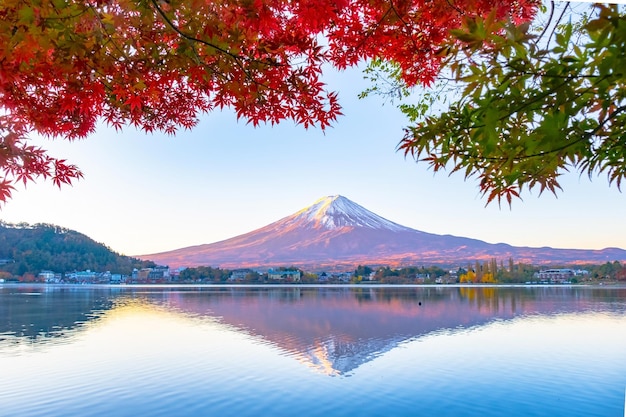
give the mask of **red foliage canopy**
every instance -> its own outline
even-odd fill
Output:
[[[28,145],[28,134],[33,132],[54,138],[77,139],[92,133],[98,121],[103,120],[119,129],[129,124],[149,132],[158,130],[173,134],[178,127],[191,128],[196,124],[199,113],[226,106],[234,108],[238,116],[256,125],[262,122],[276,123],[289,118],[302,125],[325,128],[341,114],[336,93],[327,90],[321,80],[323,65],[330,65],[342,69],[373,57],[400,64],[406,84],[429,83],[438,74],[440,62],[438,50],[450,40],[449,30],[459,27],[463,16],[484,15],[495,9],[500,19],[527,20],[536,12],[537,0],[235,0],[2,0],[0,10],[0,202],[8,200],[14,183],[31,181],[38,177],[51,177],[56,185],[69,182],[83,175],[76,167],[48,156],[44,150]]]

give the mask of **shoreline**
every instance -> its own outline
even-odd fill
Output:
[[[295,283],[285,284],[216,284],[209,283],[195,284],[178,284],[174,283],[164,284],[103,284],[53,283],[22,282],[0,282],[0,287],[24,287],[29,286],[33,287],[84,288],[117,288],[121,289],[142,288],[362,288],[483,288],[567,288],[606,289],[626,289],[626,283],[619,283],[615,282],[607,283],[550,284],[526,284],[522,283],[514,284],[458,284],[382,284],[372,283],[350,284],[299,284]]]

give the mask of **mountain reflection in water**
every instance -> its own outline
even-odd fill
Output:
[[[509,319],[520,315],[549,314],[588,310],[600,300],[605,302],[614,295],[585,291],[572,294],[571,290],[560,291],[556,288],[537,288],[511,289],[487,287],[475,288],[462,287],[458,288],[389,288],[278,288],[272,289],[232,288],[212,292],[210,296],[200,293],[178,292],[169,296],[169,302],[181,310],[198,315],[219,316],[221,322],[263,339],[294,355],[307,364],[328,374],[345,374],[403,342],[436,332],[451,331],[482,325],[496,320]],[[566,312],[562,307],[563,300],[568,300]]]
[[[543,287],[279,287],[116,287],[24,286],[0,286],[0,345],[26,342],[37,344],[51,343],[58,338],[71,338],[83,329],[85,323],[100,320],[133,299],[194,321],[209,319],[272,345],[316,370],[329,375],[344,375],[404,342],[435,333],[450,332],[482,325],[498,320],[538,314],[546,315],[592,311],[625,311],[626,289]]]

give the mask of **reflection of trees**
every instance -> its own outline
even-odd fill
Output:
[[[491,287],[458,287],[459,298],[480,310],[485,309],[495,315],[501,312],[503,308],[515,314],[552,313],[586,311],[593,308],[598,308],[598,302],[604,308],[611,310],[618,309],[626,301],[626,288],[601,288],[540,286],[506,287],[493,286]]]
[[[9,335],[33,339],[63,336],[68,331],[80,326],[85,322],[98,317],[102,312],[111,308],[112,301],[108,290],[95,291],[70,286],[64,287],[41,286],[27,287],[20,286],[3,288],[0,293],[1,298],[0,307],[0,332]]]
[[[499,288],[493,287],[461,287],[459,290],[459,295],[460,299],[466,301],[480,310],[485,309],[491,313],[495,314],[508,307],[513,314],[519,311],[517,307],[524,304],[518,302],[518,296],[513,292],[508,293],[499,291]]]
[[[363,286],[353,287],[303,287],[291,286],[245,287],[241,286],[223,287],[209,286],[178,288],[174,287],[147,287],[105,288],[70,286],[0,286],[0,334],[38,342],[51,338],[64,337],[80,329],[85,322],[97,319],[128,299],[140,299],[146,303],[174,310],[189,317],[211,317],[235,329],[268,340],[286,350],[297,352],[309,352],[322,346],[329,358],[342,363],[344,367],[355,366],[378,352],[392,347],[403,341],[441,330],[477,326],[499,319],[510,319],[521,315],[587,311],[600,309],[623,312],[626,302],[626,289],[547,287],[490,287],[482,286],[450,287],[446,286],[390,287]],[[354,352],[355,358],[348,358],[350,352]]]

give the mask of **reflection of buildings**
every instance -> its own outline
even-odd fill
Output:
[[[232,329],[258,338],[317,370],[329,375],[346,374],[406,341],[416,339],[432,333],[482,325],[496,320],[509,319],[522,315],[563,313],[607,309],[623,311],[626,289],[594,289],[538,286],[513,288],[495,287],[341,287],[325,287],[317,288],[286,286],[252,287],[136,287],[32,286],[0,287],[0,334],[27,340],[31,343],[44,343],[51,338],[68,337],[81,331],[82,323],[110,314],[108,310],[130,299],[136,299],[148,306],[157,306],[161,310],[167,308],[195,323],[198,318],[211,317]],[[0,336],[0,347],[5,343]]]

